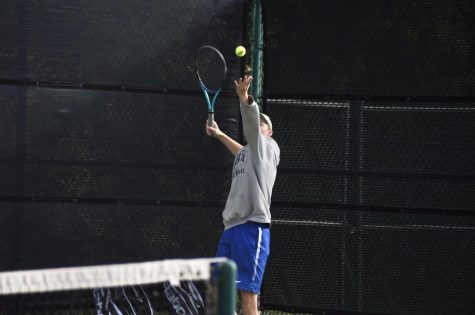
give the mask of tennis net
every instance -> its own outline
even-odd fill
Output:
[[[230,315],[235,313],[235,287],[236,267],[232,261],[218,258],[202,258],[204,259],[168,260],[137,263],[44,269],[6,272],[0,272],[0,315],[21,314],[84,315],[88,314],[101,315],[184,314],[209,314]]]

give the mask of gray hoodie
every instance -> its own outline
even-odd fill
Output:
[[[238,153],[235,157],[232,173],[232,182],[231,187],[223,214],[223,222],[226,229],[251,221],[262,223],[271,223],[270,205],[272,190],[275,180],[278,166],[280,159],[280,150],[275,140],[270,137],[263,135],[260,130],[259,108],[251,96],[250,98],[251,105],[244,104],[240,104],[244,133],[248,143]]]

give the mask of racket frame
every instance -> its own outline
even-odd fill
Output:
[[[213,46],[209,45],[203,45],[197,49],[195,56],[195,73],[198,79],[200,87],[204,95],[207,104],[208,110],[208,114],[207,125],[212,127],[214,120],[214,107],[218,96],[222,89],[222,84],[223,84],[227,74],[227,67],[225,59],[221,52]],[[199,52],[204,49],[211,49],[219,56],[223,63],[224,68],[222,81],[221,86],[217,89],[211,89],[206,86],[203,82],[198,70],[198,58]],[[210,94],[213,96],[210,98]]]

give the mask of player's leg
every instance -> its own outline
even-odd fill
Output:
[[[241,299],[244,315],[253,314],[257,314],[257,298],[259,294],[263,278],[265,267],[270,250],[270,235],[269,228],[264,224],[249,222],[232,228],[233,233],[231,248],[231,258],[236,262],[237,268],[237,280],[236,287],[241,293]]]
[[[254,293],[241,290],[240,292],[242,309],[243,315],[257,315],[259,314],[258,307],[258,295]]]

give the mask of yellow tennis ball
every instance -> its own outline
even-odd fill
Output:
[[[245,47],[241,46],[237,46],[235,50],[235,54],[239,57],[241,57],[245,56],[246,52],[246,51]]]

